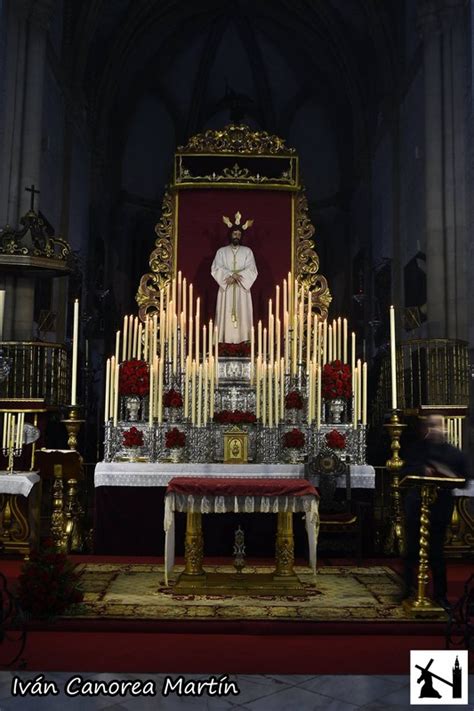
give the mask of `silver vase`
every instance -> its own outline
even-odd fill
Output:
[[[342,398],[334,398],[329,401],[329,423],[340,424],[342,421],[342,417],[344,412],[345,406],[345,400]]]
[[[172,463],[177,463],[181,462],[182,452],[182,448],[178,447],[174,447],[170,449],[170,459]]]
[[[292,447],[288,448],[287,447],[288,455],[288,459],[290,464],[299,464],[301,461],[301,451],[299,448]]]
[[[139,421],[139,415],[141,407],[141,398],[137,395],[127,395],[124,400],[126,413],[127,413],[127,421],[131,422],[135,422]]]

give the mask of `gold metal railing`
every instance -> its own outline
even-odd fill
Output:
[[[405,411],[417,411],[424,407],[454,407],[467,408],[469,401],[469,359],[466,341],[443,339],[418,339],[405,342],[397,347],[397,381],[398,407]],[[381,422],[384,416],[391,408],[391,394],[390,361],[388,355],[382,364],[377,395],[373,410],[373,422]]]
[[[9,374],[5,381],[0,384],[0,398],[10,400],[42,401],[46,406],[54,407],[62,405],[67,402],[67,352],[62,344],[42,342],[2,342],[0,346],[3,352],[3,356],[9,358],[11,362],[11,366]]]

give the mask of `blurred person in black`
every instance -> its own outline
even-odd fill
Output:
[[[467,459],[461,450],[449,444],[446,440],[443,416],[434,414],[428,416],[421,424],[418,439],[408,449],[404,457],[405,461],[402,472],[406,474],[429,474],[442,473],[467,479]],[[454,503],[451,488],[443,488],[438,490],[436,499],[432,505],[430,511],[429,563],[431,569],[433,582],[433,596],[436,602],[446,609],[451,606],[447,598],[447,580],[444,547],[447,529],[451,519]],[[405,531],[404,588],[403,599],[414,595],[415,570],[419,560],[420,511],[420,488],[411,486],[404,495]]]

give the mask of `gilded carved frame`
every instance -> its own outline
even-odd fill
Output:
[[[157,237],[149,262],[151,271],[142,276],[136,297],[140,317],[143,321],[147,314],[157,309],[160,291],[171,279],[176,270],[177,232],[177,204],[180,189],[238,187],[242,189],[264,189],[287,190],[292,192],[292,258],[291,269],[301,282],[312,291],[314,308],[323,318],[327,318],[328,308],[332,298],[325,277],[319,273],[319,258],[315,250],[314,237],[315,230],[309,218],[307,199],[298,177],[298,159],[294,150],[286,147],[283,139],[264,132],[253,132],[249,127],[230,125],[219,131],[210,130],[192,137],[186,147],[179,147],[176,152],[174,181],[164,195],[161,218],[154,229]],[[183,174],[183,157],[200,157],[216,155],[235,162],[230,169],[224,168],[221,174],[192,175],[187,168]],[[238,165],[239,156],[242,160],[256,158],[282,158],[286,159],[285,168],[279,175],[266,176],[259,173],[253,174],[248,167],[243,168]]]

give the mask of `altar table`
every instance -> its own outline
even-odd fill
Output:
[[[304,479],[294,478],[244,478],[196,477],[176,477],[171,480],[166,491],[164,525],[166,534],[165,551],[165,582],[168,583],[168,575],[174,565],[174,511],[187,512],[186,544],[185,551],[185,575],[196,576],[205,574],[202,568],[203,552],[203,539],[201,525],[201,514],[236,512],[243,511],[247,513],[275,513],[279,516],[276,543],[276,576],[293,576],[294,549],[292,515],[296,512],[304,512],[309,546],[310,565],[316,573],[316,549],[319,524],[318,505],[319,495],[314,486]]]
[[[18,472],[11,474],[4,472],[0,472],[0,549],[6,553],[19,553],[27,557],[33,548],[37,546],[39,539],[41,492],[41,479],[37,472]]]
[[[194,476],[223,476],[227,478],[305,478],[305,468],[303,464],[245,464],[233,465],[213,463],[167,463],[100,462],[96,465],[94,478],[95,488],[94,550],[97,554],[110,555],[156,555],[162,550],[165,540],[162,523],[164,514],[164,500],[166,487],[173,477]],[[272,516],[239,514],[229,514],[223,522],[218,516],[206,516],[203,525],[207,532],[206,536],[209,555],[226,556],[231,554],[231,540],[238,524],[244,526],[248,551],[255,557],[267,557],[273,553],[268,543],[273,539],[275,524]],[[375,489],[375,470],[369,465],[359,466],[351,465],[351,484],[354,489]],[[305,555],[307,535],[303,522],[296,517],[294,523],[295,546],[297,557]],[[177,555],[184,553],[185,520],[176,520]],[[343,475],[339,478],[338,486],[345,487],[347,478]],[[317,486],[318,481],[311,478],[310,482]]]

